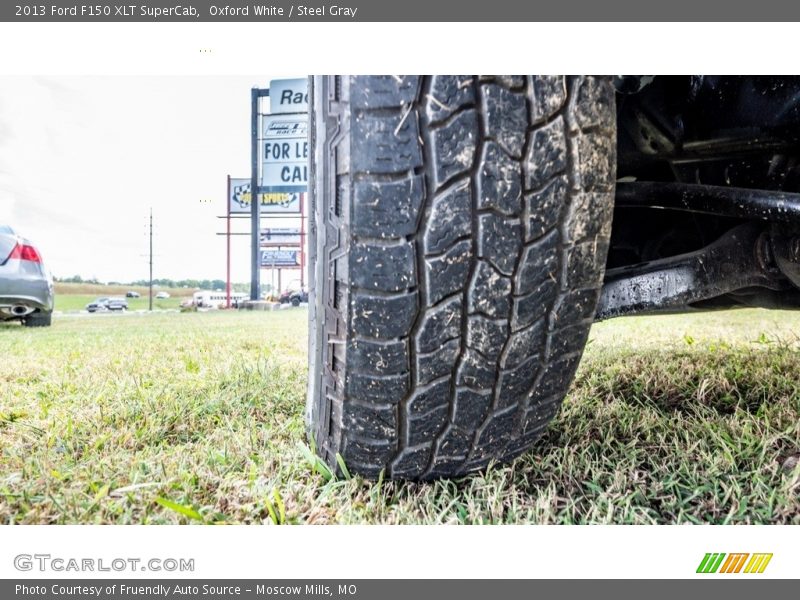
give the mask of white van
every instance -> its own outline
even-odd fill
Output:
[[[196,307],[201,308],[224,308],[226,305],[227,296],[225,292],[202,290],[193,293],[193,302]],[[231,293],[231,306],[235,307],[247,299],[248,295],[244,293]]]

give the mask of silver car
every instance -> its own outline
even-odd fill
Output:
[[[50,326],[54,302],[54,296],[52,276],[44,264],[40,254],[30,241],[20,236],[9,226],[0,224],[0,321],[19,320],[28,327]]]

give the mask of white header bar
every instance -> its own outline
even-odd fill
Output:
[[[28,577],[43,578],[121,577],[166,578],[478,578],[797,578],[800,574],[800,537],[796,527],[766,526],[322,526],[293,527],[257,526],[214,527],[210,526],[11,526],[0,529],[0,578]],[[151,559],[195,560],[193,572],[118,572],[20,571],[15,568],[15,557],[20,555],[49,554],[52,558],[100,559],[107,567],[116,559],[140,559],[142,567]],[[763,574],[696,574],[706,552],[774,554]],[[323,559],[318,549],[326,549]]]

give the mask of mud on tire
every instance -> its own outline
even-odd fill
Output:
[[[309,395],[306,418],[319,454],[334,468],[339,453],[350,471],[374,478],[383,470],[391,478],[424,479],[465,473],[517,456],[532,445],[556,413],[577,368],[596,307],[609,240],[615,176],[615,123],[613,90],[604,77],[468,76],[325,77],[311,80],[312,203]]]

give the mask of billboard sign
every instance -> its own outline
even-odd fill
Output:
[[[261,251],[261,264],[262,268],[275,268],[300,267],[299,254],[299,250],[286,250],[266,249]]]
[[[262,123],[261,156],[261,188],[267,192],[306,192],[308,185],[308,118],[306,114],[290,115],[264,115]]]
[[[301,233],[299,228],[263,228],[260,233],[260,246],[301,246]]]
[[[270,83],[270,112],[274,114],[299,113],[308,113],[308,78],[293,79],[273,80]]]
[[[272,213],[287,214],[300,213],[300,192],[261,192],[259,196],[262,214],[268,214]],[[229,209],[231,214],[250,214],[251,208],[251,180],[243,178],[231,178],[230,183]]]

